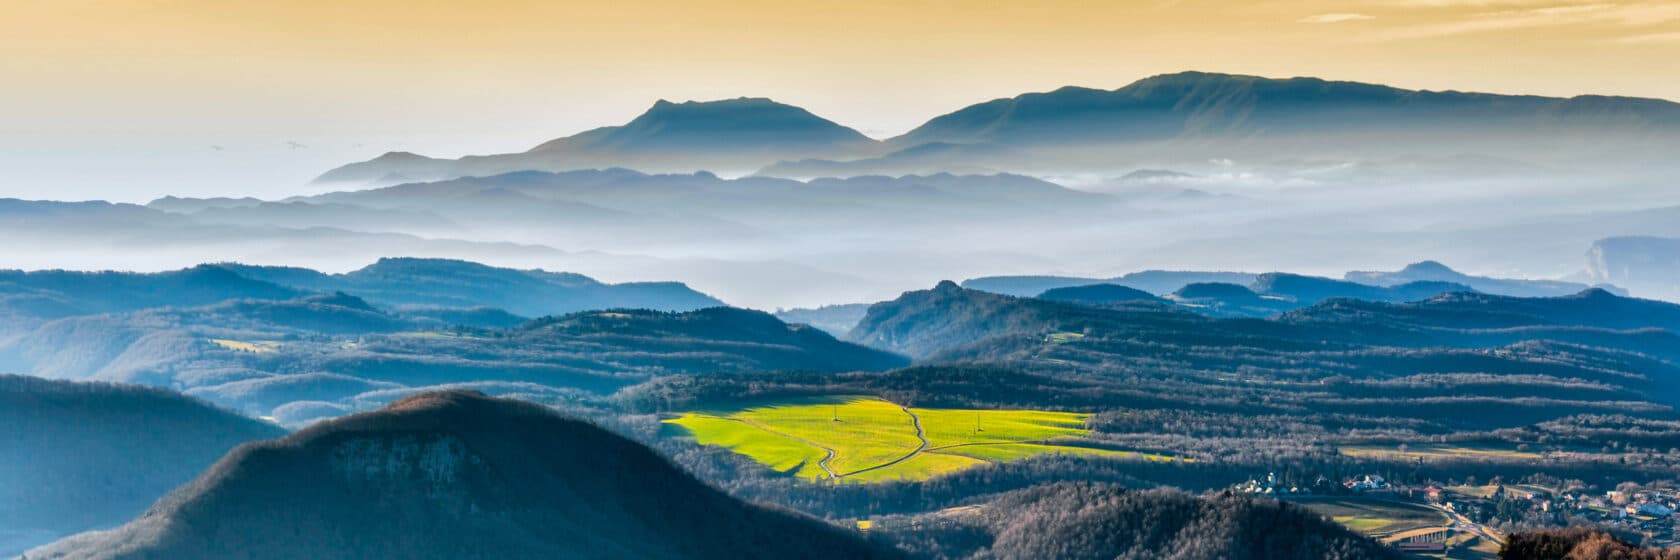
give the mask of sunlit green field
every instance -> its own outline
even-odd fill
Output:
[[[920,480],[981,465],[1055,453],[1131,457],[1149,460],[1173,460],[1167,457],[1077,446],[1078,441],[1087,435],[1086,414],[1027,410],[911,409],[873,397],[820,397],[779,401],[739,409],[690,412],[665,422],[679,427],[700,444],[724,446],[775,470],[810,479],[836,479],[848,482],[869,482],[898,479]]]

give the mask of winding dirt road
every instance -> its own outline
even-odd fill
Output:
[[[899,406],[902,411],[909,416],[916,431],[916,435],[921,444],[914,450],[905,455],[890,461],[855,471],[839,475],[841,477],[854,475],[888,467],[898,464],[913,458],[929,448],[930,443],[926,438],[919,417],[912,412],[907,407]]]

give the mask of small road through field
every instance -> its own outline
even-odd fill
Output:
[[[818,466],[832,479],[836,479],[842,476],[831,470],[828,464],[836,455],[836,450],[798,436],[779,431],[757,422],[738,418],[718,417],[728,420],[742,423],[759,429],[769,433],[789,438],[809,446],[823,450],[826,454],[824,458],[818,461]]]
[[[920,443],[916,449],[905,455],[894,460],[862,469],[843,474],[838,476],[850,476],[892,466],[913,458],[929,448],[930,444],[926,437],[918,416],[913,413],[906,407],[900,406],[901,410],[909,416],[916,431],[916,435]]]

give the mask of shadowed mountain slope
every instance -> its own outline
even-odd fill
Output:
[[[0,374],[0,538],[7,532],[33,531],[48,535],[66,534],[119,523],[139,513],[157,497],[186,482],[232,448],[242,443],[284,435],[284,430],[166,390],[101,383],[82,383]],[[0,548],[0,557],[22,552]]]
[[[1563,298],[1522,298],[1458,292],[1411,304],[1335,299],[1266,319],[1210,317],[1174,306],[1154,304],[1088,306],[978,292],[945,283],[931,290],[910,292],[893,301],[876,304],[847,338],[911,355],[924,364],[997,363],[1045,374],[1123,385],[1125,407],[1141,408],[1194,406],[1217,410],[1371,414],[1414,420],[1435,429],[1512,427],[1587,413],[1673,417],[1680,380],[1680,325],[1674,322],[1680,306],[1661,302],[1622,298],[1598,290]]]
[[[27,272],[14,270],[0,271],[0,310],[31,317],[46,318],[128,311],[154,307],[206,305],[232,299],[255,299],[278,300],[297,297],[305,292],[245,276],[214,265],[202,265],[184,270],[154,273],[86,272],[56,270]]]
[[[157,503],[147,514],[116,530],[81,535],[29,553],[31,558],[254,558],[893,558],[895,553],[875,549],[844,530],[801,515],[747,504],[702,484],[645,447],[586,422],[564,418],[540,406],[462,391],[409,396],[379,410],[321,424],[279,440],[240,447],[201,476]]]
[[[919,548],[936,549],[940,558],[996,558],[1002,560],[1164,558],[1179,560],[1203,560],[1238,558],[1287,558],[1331,560],[1391,559],[1400,556],[1379,544],[1298,506],[1265,499],[1228,495],[1200,497],[1171,489],[1132,491],[1112,484],[1058,483],[1005,493],[982,505],[967,524],[936,513],[919,516],[917,529],[891,535]],[[984,535],[977,539],[963,529],[972,526]]]

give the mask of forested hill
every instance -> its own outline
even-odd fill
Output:
[[[1187,308],[1137,301],[1128,305],[1092,306],[1034,298],[1020,298],[961,288],[945,281],[931,290],[907,292],[897,299],[873,305],[848,338],[870,345],[923,357],[962,348],[992,337],[1068,333],[1080,335],[1126,332],[1148,333],[1195,327],[1211,336],[1265,336],[1293,340],[1292,346],[1337,344],[1408,346],[1482,346],[1534,339],[1562,340],[1663,354],[1673,351],[1648,342],[1680,334],[1680,304],[1622,297],[1594,288],[1572,296],[1532,298],[1453,292],[1410,303],[1334,298],[1266,320],[1216,319],[1190,312]],[[1179,300],[1193,300],[1221,285],[1242,292],[1240,285],[1197,284],[1180,291]],[[1208,295],[1210,299],[1231,299],[1229,294]]]
[[[1435,429],[1486,429],[1516,427],[1586,413],[1673,417],[1680,385],[1680,337],[1669,320],[1680,306],[1595,292],[1560,298],[1526,298],[1457,294],[1409,304],[1330,300],[1302,311],[1267,320],[1210,318],[1175,307],[1147,304],[1100,307],[1012,297],[963,289],[947,282],[931,290],[906,293],[895,301],[876,304],[849,337],[862,343],[910,354],[923,364],[983,362],[1087,382],[1124,384],[1122,401],[1129,407],[1186,407],[1256,414],[1278,413],[1349,414],[1413,419]],[[1616,310],[1610,317],[1595,314],[1594,309]]]
[[[117,524],[139,513],[157,497],[186,482],[232,448],[244,442],[282,436],[285,430],[168,391],[127,385],[70,382],[0,374],[0,531],[26,529],[49,535],[70,533]],[[22,552],[0,548],[0,557]],[[121,473],[110,470],[120,464]]]
[[[683,311],[722,305],[718,300],[675,282],[606,284],[579,274],[499,268],[472,262],[442,259],[388,258],[349,273],[329,274],[302,268],[257,266],[232,263],[208,264],[182,270],[156,273],[53,271],[0,271],[0,315],[21,322],[166,307],[197,307],[236,299],[285,300],[312,294],[348,293],[382,306],[442,308],[497,308],[528,317],[610,308],[642,308],[671,311]]]
[[[231,299],[289,299],[304,294],[300,290],[245,276],[220,266],[202,265],[184,270],[155,273],[87,272],[56,270],[26,272],[17,270],[0,271],[0,316],[39,318],[54,318],[170,306],[194,306],[211,304]]]
[[[321,424],[280,440],[242,446],[194,481],[161,500],[143,516],[113,531],[83,534],[30,553],[31,558],[124,556],[173,559],[462,558],[896,558],[897,552],[873,548],[848,531],[802,515],[745,504],[699,482],[647,448],[584,421],[564,418],[540,406],[467,392],[443,392],[409,396],[382,409]]]
[[[1501,559],[1544,560],[1608,559],[1625,560],[1672,560],[1680,557],[1680,550],[1647,548],[1634,545],[1601,530],[1583,527],[1570,529],[1557,529],[1517,533],[1509,536],[1500,553]]]
[[[933,558],[1064,559],[1163,558],[1198,560],[1241,558],[1287,558],[1333,560],[1396,559],[1400,556],[1379,544],[1298,506],[1244,496],[1221,495],[1201,497],[1170,489],[1134,491],[1110,484],[1058,483],[1005,493],[978,507],[975,531],[964,524],[951,529],[948,514],[935,513],[911,518],[922,530],[912,529],[890,534],[910,548]]]
[[[336,294],[282,301],[238,300],[203,307],[158,309],[52,320],[13,340],[0,341],[0,356],[17,360],[19,370],[43,376],[135,382],[174,388],[250,414],[293,425],[377,406],[407,393],[441,385],[465,384],[493,394],[518,394],[543,402],[603,395],[656,375],[757,371],[881,371],[907,365],[904,356],[841,341],[815,327],[787,324],[764,312],[717,307],[687,312],[632,310],[586,311],[528,321],[508,327],[469,327],[457,322],[463,315],[496,315],[489,311],[438,314],[380,310],[353,296]],[[515,317],[492,317],[489,322],[513,322]]]
[[[215,265],[245,276],[299,289],[320,292],[342,291],[382,305],[501,308],[517,315],[532,317],[595,309],[638,308],[671,311],[683,311],[722,305],[720,301],[675,282],[654,282],[606,284],[580,274],[492,267],[474,262],[444,259],[384,258],[366,267],[342,274],[326,274],[307,269],[227,264]]]

